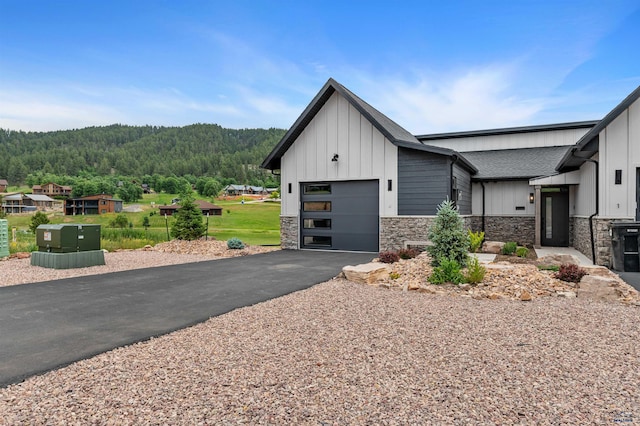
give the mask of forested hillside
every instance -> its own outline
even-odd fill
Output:
[[[258,166],[287,131],[280,129],[227,129],[211,124],[195,124],[183,127],[168,127],[115,125],[74,130],[49,132],[20,132],[0,129],[0,178],[7,178],[11,184],[24,183],[28,175],[34,173],[73,176],[85,175],[104,176],[114,175],[123,176],[205,176],[245,183],[253,181],[263,181],[271,174]]]

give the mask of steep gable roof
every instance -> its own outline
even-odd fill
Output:
[[[466,152],[462,154],[468,160],[478,169],[478,173],[473,176],[473,180],[504,180],[527,179],[555,174],[554,166],[572,146],[556,146],[554,147],[522,148],[515,149],[480,151]]]
[[[614,120],[635,102],[640,98],[640,86],[639,86],[611,111],[576,143],[572,149],[567,152],[557,164],[555,169],[560,172],[565,172],[579,168],[585,161],[599,151],[599,133],[603,130]]]
[[[357,110],[379,131],[392,143],[396,146],[450,156],[456,156],[462,160],[473,173],[476,169],[453,150],[426,145],[422,143],[409,132],[363,100],[331,77],[294,123],[282,139],[263,162],[261,167],[272,170],[280,169],[280,161],[282,157],[334,93],[337,92],[342,96]]]

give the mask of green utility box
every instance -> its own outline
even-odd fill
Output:
[[[36,229],[36,242],[38,246],[38,251],[42,252],[57,253],[68,253],[85,251],[100,250],[100,225],[70,224],[61,224],[53,225],[49,224],[39,225]]]
[[[9,239],[8,224],[8,220],[4,219],[0,219],[0,258],[6,257],[10,255],[9,248]]]
[[[57,269],[80,268],[105,264],[104,253],[100,248],[100,225],[70,224],[60,224],[56,225],[44,224],[36,227],[36,242],[38,246],[38,251],[31,254],[31,265]]]

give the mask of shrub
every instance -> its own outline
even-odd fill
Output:
[[[109,226],[113,228],[125,228],[129,226],[129,221],[126,214],[122,213],[120,213],[113,219],[109,222]]]
[[[195,240],[203,236],[206,231],[206,227],[203,221],[203,215],[201,210],[196,204],[191,192],[186,191],[181,193],[181,207],[177,209],[174,215],[175,219],[171,229],[171,236],[180,240]]]
[[[455,260],[460,267],[466,266],[469,246],[469,238],[464,226],[463,222],[453,202],[449,200],[446,200],[438,206],[437,215],[433,223],[428,232],[428,238],[434,244],[427,248],[432,260],[433,266],[439,266],[440,259],[446,259]]]
[[[512,255],[516,252],[517,248],[517,243],[515,242],[506,242],[503,247],[502,250],[502,254],[505,255]]]
[[[485,276],[486,272],[486,268],[480,264],[479,260],[477,256],[471,256],[464,279],[467,283],[476,284],[482,282]]]
[[[454,259],[443,258],[438,261],[439,266],[435,267],[428,279],[432,284],[442,284],[448,282],[455,284],[459,284],[464,282],[464,277],[461,272],[461,265]]]
[[[390,275],[390,279],[395,280],[399,278],[400,278],[401,274],[400,274],[396,272],[390,272],[389,277]]]
[[[235,237],[232,238],[231,238],[227,241],[227,245],[228,249],[238,250],[240,249],[244,249],[245,246],[243,242],[239,239]]]
[[[416,249],[412,248],[405,248],[398,250],[398,256],[402,259],[412,259],[416,257],[420,252]]]
[[[43,224],[47,224],[50,222],[48,216],[44,213],[40,211],[37,211],[31,218],[29,229],[30,229],[32,233],[36,234],[36,229],[39,225]]]
[[[518,257],[525,258],[528,256],[529,250],[528,248],[524,247],[518,247],[515,253]]]
[[[584,275],[588,274],[584,269],[574,264],[561,264],[558,271],[554,276],[559,279],[566,282],[578,283]]]
[[[397,262],[400,259],[399,254],[393,251],[384,251],[386,252],[381,252],[378,257],[381,263],[393,263]]]
[[[470,251],[474,253],[478,252],[483,243],[485,234],[483,231],[473,232],[470,230],[468,230],[469,241],[470,245]]]

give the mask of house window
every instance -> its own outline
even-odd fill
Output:
[[[304,202],[303,205],[303,211],[307,212],[316,211],[326,211],[330,212],[331,210],[331,202],[329,201],[314,201],[312,202]]]

